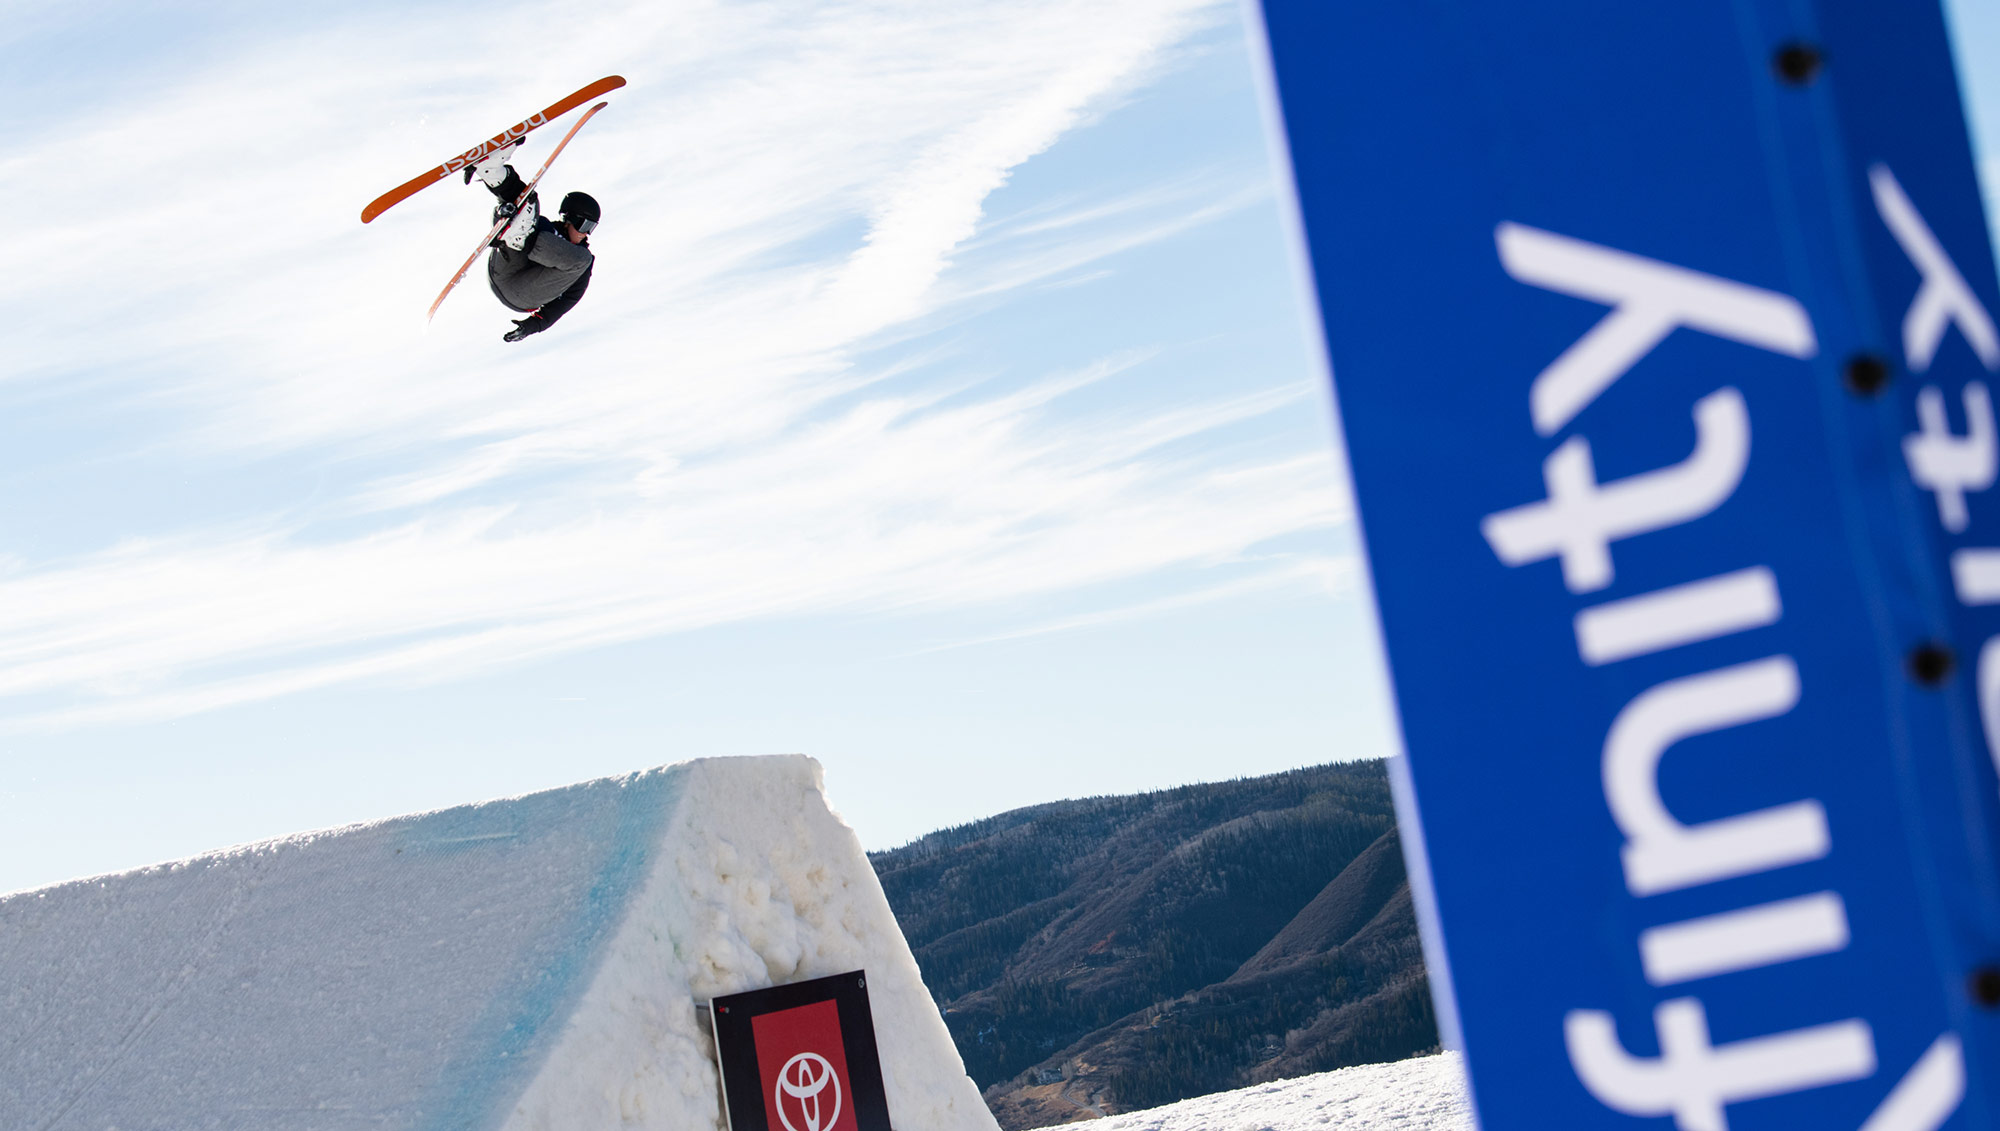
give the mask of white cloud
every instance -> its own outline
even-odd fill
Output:
[[[287,515],[199,526],[163,515],[154,535],[61,561],[25,561],[0,580],[0,697],[18,730],[169,716],[355,679],[451,679],[497,663],[749,618],[984,602],[1235,559],[1261,541],[1343,520],[1346,503],[1324,454],[1204,455],[1181,444],[1309,396],[1299,385],[1130,400],[1117,417],[1066,406],[1074,390],[1144,380],[1146,353],[1076,359],[1077,370],[982,393],[975,362],[940,349],[885,371],[863,357],[974,299],[989,302],[1246,206],[1262,191],[1225,175],[1194,175],[1131,199],[1078,198],[1068,209],[991,224],[986,201],[1018,168],[1148,78],[1180,41],[1234,9],[1218,0],[1033,0],[987,5],[885,2],[533,6],[404,19],[393,37],[359,16],[246,47],[237,60],[80,114],[0,159],[0,182],[76,185],[69,209],[17,235],[14,252],[47,270],[0,277],[0,301],[37,330],[20,343],[4,379],[92,383],[105,396],[158,398],[182,408],[186,431],[149,438],[210,459],[364,451],[379,470]],[[478,233],[485,205],[455,180],[426,191],[365,228],[354,221],[362,201],[498,126],[586,78],[614,69],[632,80],[549,176],[553,190],[586,186],[606,204],[593,291],[567,323],[520,348],[497,344],[501,322],[476,273],[425,334],[420,311]],[[570,29],[524,54],[513,40],[520,20]]]
[[[1124,621],[1145,619],[1167,612],[1289,586],[1306,587],[1325,596],[1349,592],[1358,580],[1358,564],[1353,558],[1313,557],[1285,557],[1256,564],[1260,567],[1247,575],[1157,599],[1032,623],[1013,630],[925,648],[914,655],[1095,628]]]

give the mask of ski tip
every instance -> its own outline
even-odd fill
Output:
[[[361,223],[367,224],[390,207],[411,195],[414,190],[407,184],[378,197],[364,206],[360,214]]]

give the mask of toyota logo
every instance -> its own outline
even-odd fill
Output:
[[[786,1131],[825,1131],[833,1126],[841,1111],[841,1090],[839,1080],[831,1063],[817,1053],[803,1052],[792,1056],[780,1070],[773,1096],[780,1120]],[[794,1122],[793,1110],[798,1112],[799,1120]]]

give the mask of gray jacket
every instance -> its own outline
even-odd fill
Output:
[[[498,246],[492,250],[488,261],[489,281],[494,294],[509,308],[522,312],[539,311],[543,322],[553,322],[574,305],[587,288],[595,258],[587,242],[571,244],[560,228],[546,217],[536,217],[536,231],[521,252]]]

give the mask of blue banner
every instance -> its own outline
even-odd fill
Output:
[[[1443,1020],[1465,1050],[1480,1121],[1487,1130],[1672,1126],[1684,1131],[1832,1128],[1890,1131],[2000,1126],[2000,507],[1992,374],[2000,371],[1999,296],[1943,20],[1933,0],[1687,0],[1665,5],[1564,0],[1263,0],[1268,44],[1408,757],[1402,797]]]

